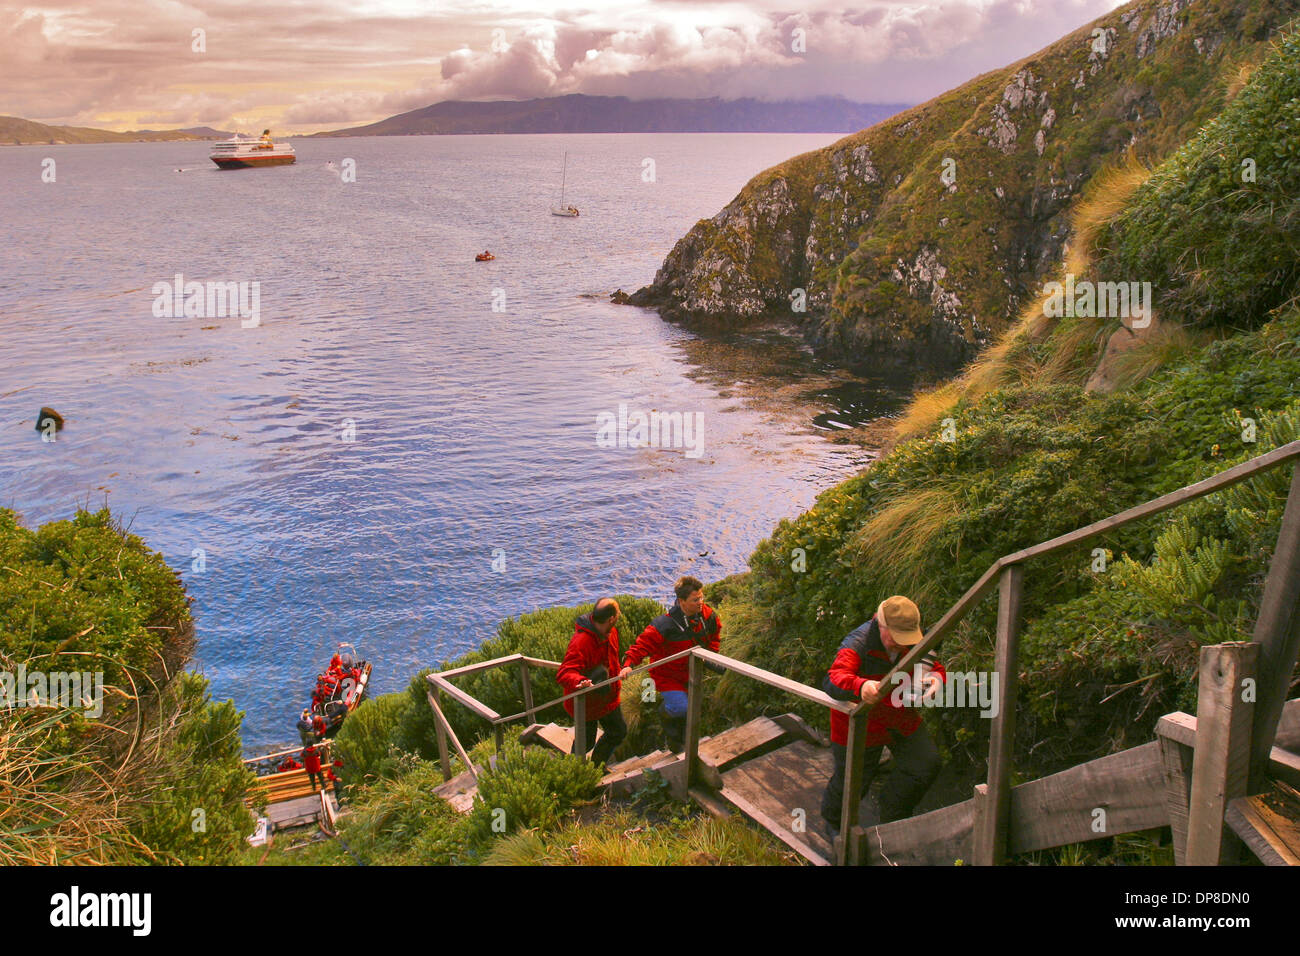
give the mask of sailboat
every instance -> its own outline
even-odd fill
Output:
[[[556,216],[572,218],[580,215],[578,208],[572,205],[566,205],[564,199],[564,193],[567,176],[567,151],[564,154],[564,166],[562,174],[562,182],[560,202],[558,206],[552,207],[551,211],[552,215]]]

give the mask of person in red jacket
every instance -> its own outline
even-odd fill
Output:
[[[856,799],[866,792],[877,771],[883,746],[888,745],[895,764],[879,800],[881,824],[908,817],[940,771],[940,758],[916,708],[899,706],[890,690],[882,690],[880,682],[890,668],[922,638],[919,610],[913,601],[898,594],[883,600],[872,618],[849,634],[842,642],[823,685],[828,694],[837,700],[862,701],[870,706],[864,743],[866,748],[862,788]],[[831,732],[834,769],[823,798],[821,814],[829,826],[838,833],[841,818],[849,719],[843,711],[831,710]],[[921,685],[917,692],[929,697],[938,691],[946,674],[943,667],[929,655],[919,665]]]
[[[321,761],[319,753],[314,746],[310,745],[303,750],[303,762],[314,792],[318,784],[324,790],[324,784],[321,772]]]
[[[692,576],[683,576],[674,585],[675,603],[668,613],[657,618],[648,625],[627,652],[620,678],[626,678],[629,671],[648,657],[651,663],[697,645],[715,652],[719,650],[721,625],[718,614],[704,602],[703,583]],[[684,657],[649,671],[662,700],[661,706],[668,749],[675,753],[683,751],[688,697],[689,659]]]
[[[566,695],[580,689],[605,681],[615,674],[619,666],[620,642],[616,623],[622,610],[613,598],[601,598],[590,614],[579,617],[575,623],[575,631],[557,674],[557,680]],[[620,681],[586,694],[586,744],[589,749],[595,744],[592,756],[593,763],[605,763],[615,749],[627,736],[627,727],[620,708]],[[574,699],[563,702],[570,716],[574,715]],[[604,730],[599,742],[595,742],[598,726]],[[577,742],[575,734],[574,750],[576,754]]]

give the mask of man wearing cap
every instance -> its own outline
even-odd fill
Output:
[[[575,632],[555,677],[566,695],[604,681],[617,674],[620,654],[620,639],[616,624],[621,612],[618,602],[611,598],[600,598],[590,614],[581,616],[575,621]],[[620,681],[591,692],[586,698],[586,744],[589,749],[595,744],[592,756],[593,763],[605,763],[627,734],[627,726],[620,709]],[[569,699],[563,705],[570,715],[574,715],[574,699]],[[597,725],[605,732],[596,743]],[[574,751],[578,746],[575,732]]]
[[[886,672],[922,638],[919,609],[909,598],[897,594],[882,601],[873,617],[848,635],[840,645],[823,687],[835,700],[862,701],[870,708],[864,741],[866,749],[861,793],[866,793],[877,770],[883,746],[888,745],[895,765],[880,797],[880,823],[908,818],[941,769],[939,756],[916,708],[900,706],[880,683]],[[831,732],[834,769],[823,798],[821,813],[826,822],[837,832],[840,824],[847,755],[848,715],[838,710],[831,710]],[[942,666],[929,655],[918,664],[922,692],[927,697],[939,691],[946,673]]]

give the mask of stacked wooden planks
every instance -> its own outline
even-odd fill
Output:
[[[269,805],[318,793],[321,787],[313,787],[309,777],[305,769],[300,768],[259,777],[255,785],[250,788],[246,800],[250,804],[258,792],[266,794]],[[332,789],[332,784],[325,780],[325,789]]]

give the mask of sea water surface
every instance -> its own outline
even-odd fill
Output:
[[[0,149],[0,220],[4,225],[0,296],[0,500],[31,526],[106,504],[185,576],[200,639],[194,664],[211,678],[213,694],[246,710],[244,740],[252,748],[287,741],[316,674],[344,639],[375,663],[374,692],[401,689],[415,673],[479,645],[505,616],[624,591],[663,599],[680,573],[711,579],[745,569],[748,554],[779,520],[809,507],[817,493],[866,463],[862,449],[829,443],[823,435],[894,408],[896,389],[830,369],[775,332],[702,339],[644,310],[609,304],[609,292],[646,285],[678,237],[726,204],[753,173],[837,137],[748,134],[422,137],[297,140],[296,166],[223,172],[210,165],[205,142]],[[238,316],[158,317],[153,287],[179,274],[188,282],[258,282],[261,322],[250,328]],[[680,412],[703,422],[701,450],[601,447],[596,422],[618,410]],[[56,408],[68,421],[55,442],[42,442],[33,425],[42,404]],[[551,217],[568,151],[566,200],[582,208],[579,219]],[[498,259],[475,263],[485,247]]]

